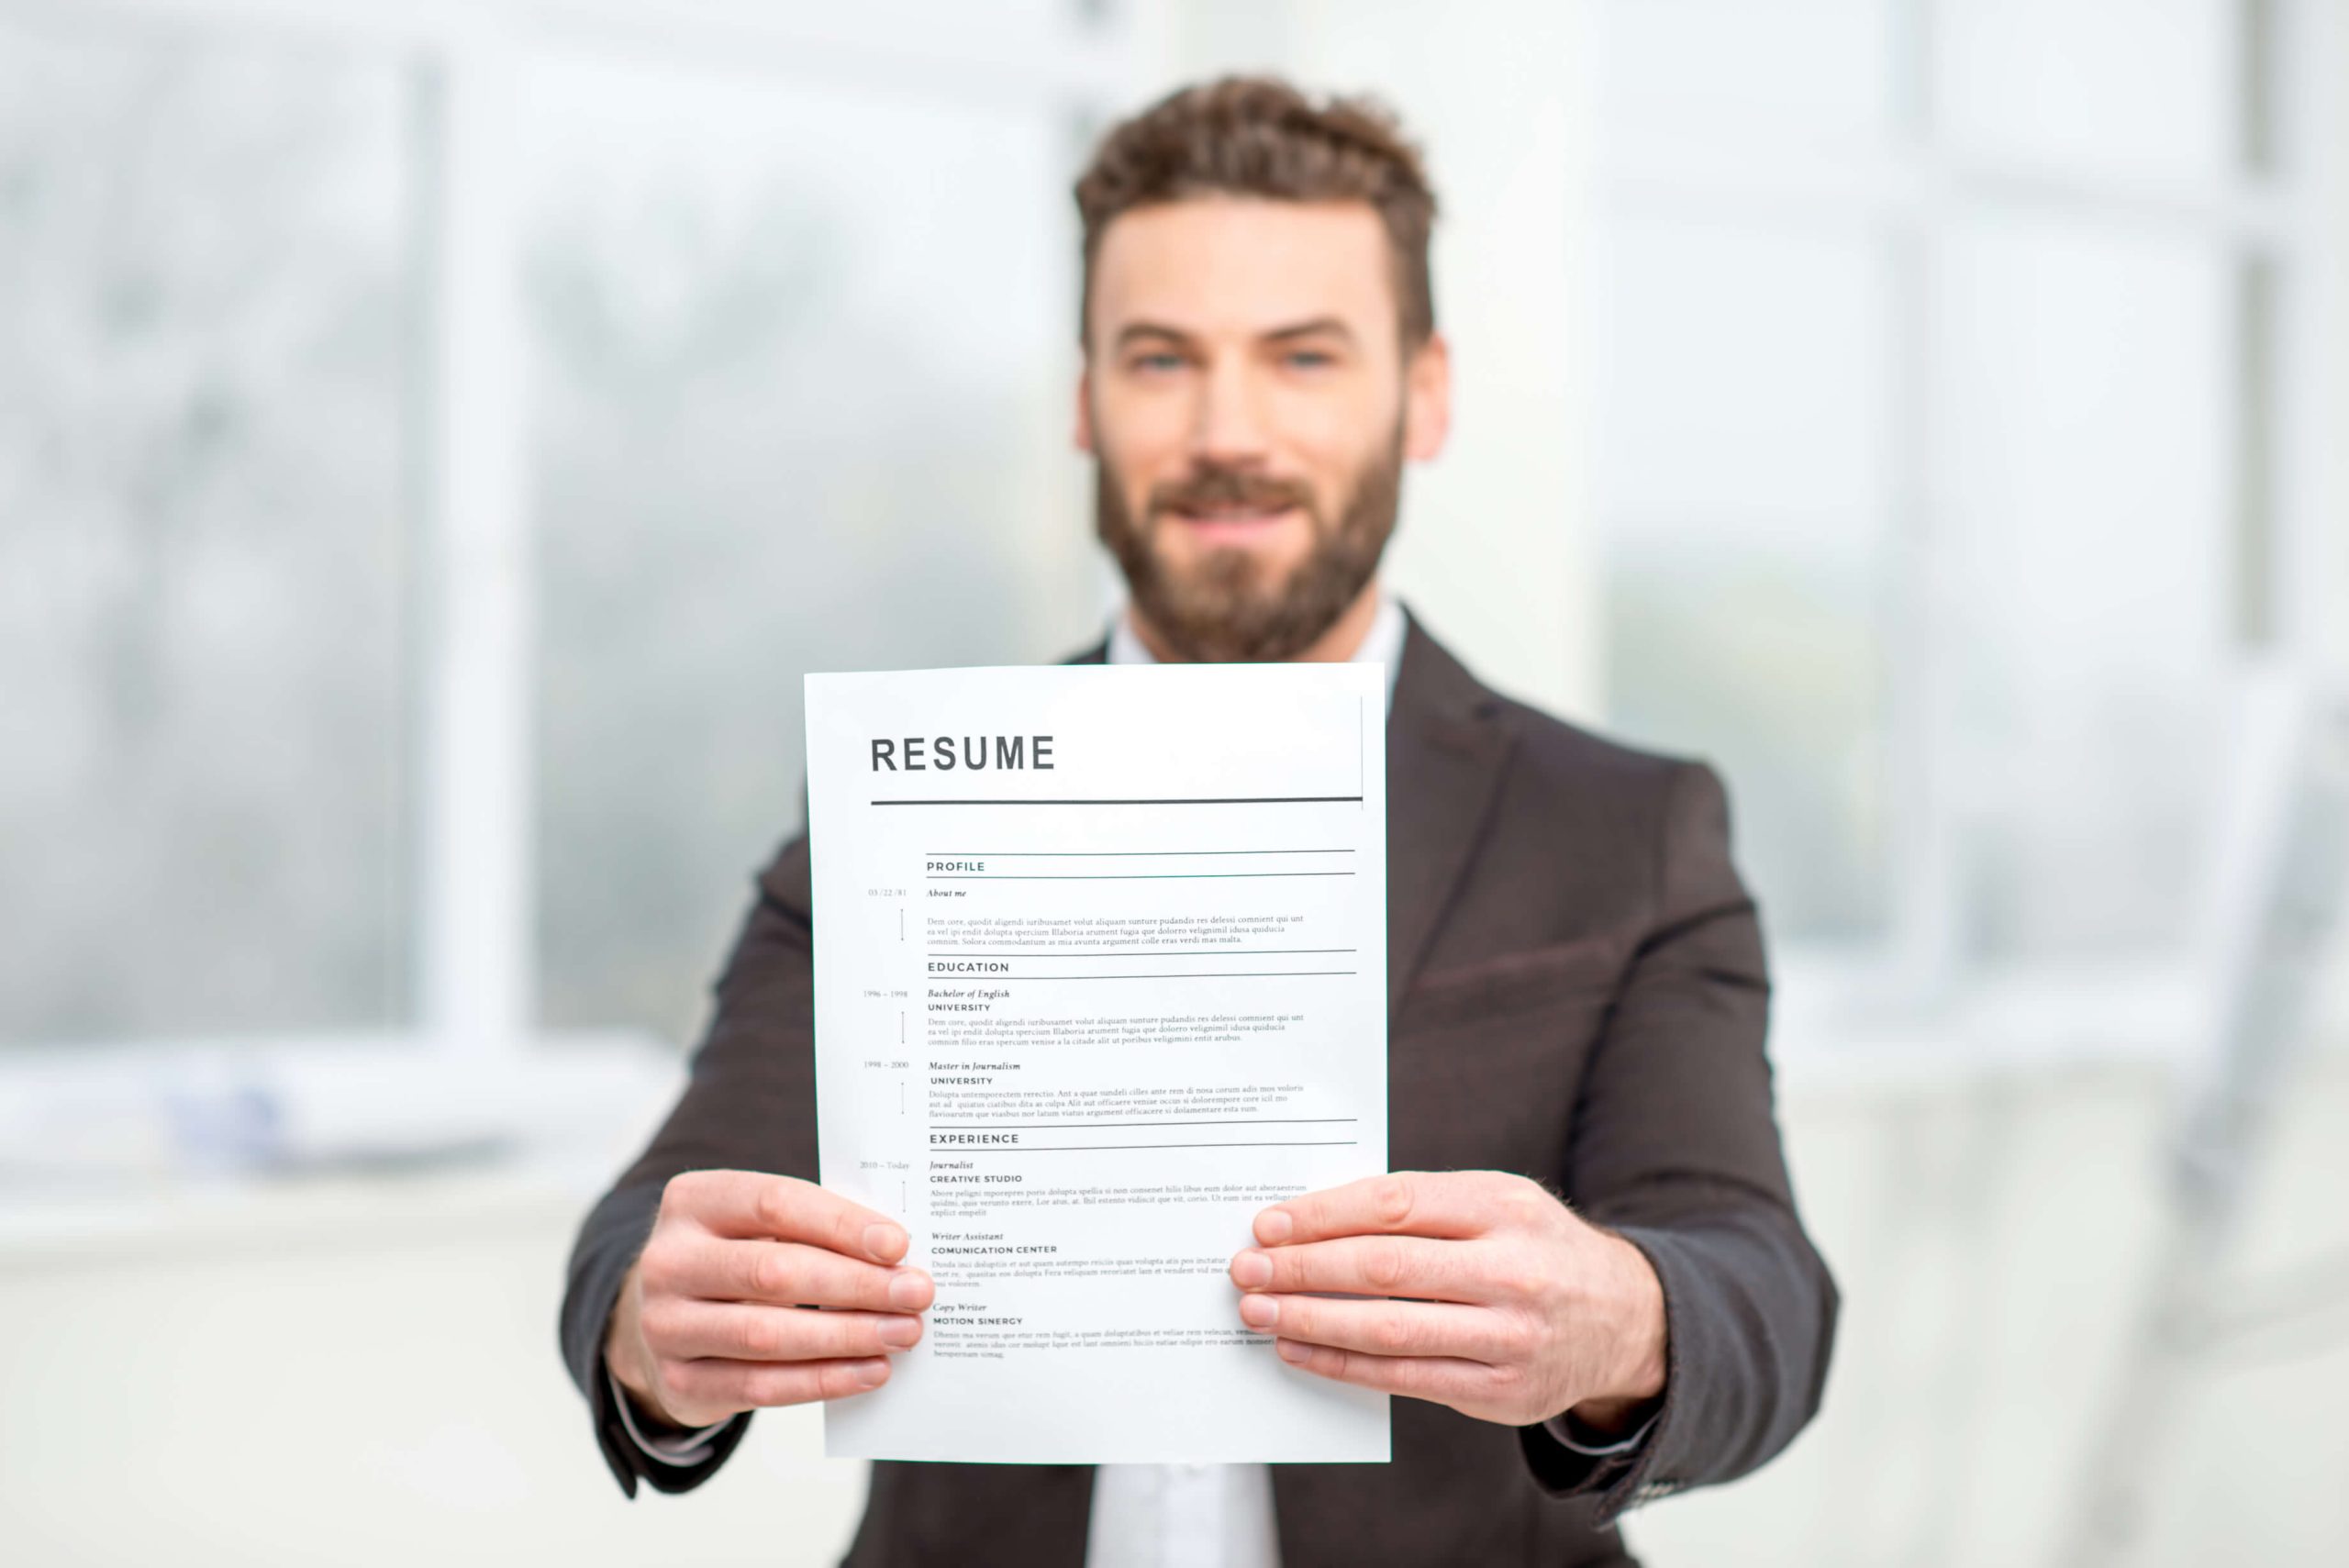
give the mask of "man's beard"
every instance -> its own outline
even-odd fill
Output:
[[[1119,562],[1135,607],[1181,660],[1204,662],[1283,661],[1294,658],[1322,637],[1360,595],[1374,575],[1397,521],[1404,452],[1400,420],[1392,439],[1360,469],[1334,527],[1323,514],[1308,484],[1222,466],[1200,466],[1183,481],[1154,487],[1146,504],[1147,523],[1138,525],[1107,459],[1097,461],[1096,532]],[[1219,506],[1275,510],[1293,506],[1305,511],[1314,535],[1309,553],[1282,578],[1250,548],[1224,546],[1206,553],[1188,574],[1169,573],[1151,545],[1159,526],[1186,527],[1170,513]]]

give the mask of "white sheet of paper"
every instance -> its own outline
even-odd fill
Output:
[[[1390,1457],[1387,1396],[1298,1372],[1239,1320],[1227,1263],[1266,1204],[1386,1169],[1385,683],[1375,663],[1014,668],[807,676],[806,683],[821,1181],[904,1222],[938,1289],[925,1337],[882,1389],[825,1407],[826,1452],[843,1457],[1000,1462],[1383,1462]]]

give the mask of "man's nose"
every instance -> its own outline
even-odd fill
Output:
[[[1242,466],[1263,461],[1268,454],[1265,427],[1259,389],[1242,363],[1226,360],[1212,366],[1204,381],[1193,428],[1192,455],[1197,462],[1216,466]]]

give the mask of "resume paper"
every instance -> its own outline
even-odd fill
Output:
[[[1227,1266],[1265,1205],[1386,1169],[1385,678],[1376,663],[1042,667],[809,675],[806,683],[821,1182],[903,1222],[938,1289],[924,1338],[880,1389],[825,1407],[827,1453],[872,1459],[1047,1463],[1383,1462],[1390,1457],[1387,1396],[1290,1368],[1240,1318]]]

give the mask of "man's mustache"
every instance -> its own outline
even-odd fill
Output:
[[[1311,513],[1313,498],[1309,486],[1300,482],[1227,467],[1200,470],[1184,480],[1152,487],[1147,512],[1152,519],[1170,511],[1200,511],[1222,506],[1275,512],[1295,506]]]

